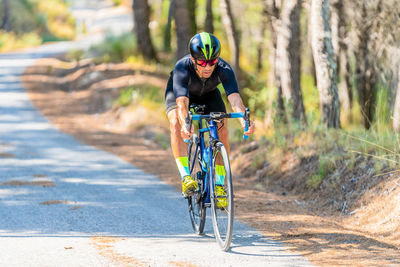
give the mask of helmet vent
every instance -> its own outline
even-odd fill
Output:
[[[206,52],[207,54],[206,56],[207,58],[210,52],[210,45],[208,44],[205,45]]]

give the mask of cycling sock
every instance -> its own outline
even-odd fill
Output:
[[[189,175],[190,177],[189,165],[188,161],[188,157],[186,156],[187,157],[182,157],[176,158],[176,163],[178,167],[182,180],[183,180],[184,177]]]
[[[216,185],[222,185],[224,184],[224,180],[226,175],[226,173],[225,169],[223,165],[216,165],[216,178],[215,176]]]

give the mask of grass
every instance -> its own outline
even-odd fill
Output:
[[[306,184],[308,186],[314,188],[312,189],[317,189],[325,178],[319,174],[314,174],[307,179]]]
[[[255,155],[252,161],[252,167],[257,170],[257,169],[261,169],[264,165],[266,161],[266,155],[264,153],[260,153],[260,154]]]

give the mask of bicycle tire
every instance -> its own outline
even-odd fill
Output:
[[[199,186],[197,191],[192,195],[188,197],[188,206],[190,218],[194,232],[197,234],[201,235],[204,229],[206,218],[206,208],[203,204],[202,194],[204,185],[203,180],[203,173],[199,161],[201,152],[195,137],[193,137],[188,144],[188,152],[189,168],[191,171],[191,176],[195,179]],[[197,147],[197,152],[195,151]]]
[[[214,232],[217,243],[218,243],[223,251],[228,251],[232,240],[233,227],[234,221],[234,207],[233,188],[231,172],[229,160],[227,152],[224,146],[221,142],[217,142],[213,147],[213,168],[209,170],[213,172],[214,181],[210,189],[211,195],[211,209]],[[217,207],[218,198],[216,198],[214,190],[215,186],[215,180],[216,160],[218,155],[221,155],[225,170],[226,174],[224,181],[224,188],[226,192],[226,196],[228,204],[227,207],[221,208]]]

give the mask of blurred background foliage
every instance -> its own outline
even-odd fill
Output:
[[[75,34],[75,20],[71,15],[66,2],[62,0],[3,0],[0,6],[1,29],[0,32],[0,51],[4,52],[37,45],[45,42],[52,41],[69,40],[74,38]]]
[[[280,117],[277,102],[278,92],[274,83],[270,83],[272,31],[267,27],[262,29],[262,25],[273,19],[266,9],[266,2],[275,1],[253,0],[232,0],[230,2],[240,41],[240,73],[237,77],[245,103],[252,111],[252,115],[257,121],[258,130],[256,138],[266,137],[275,140],[273,136],[285,136],[290,140],[295,136],[304,132],[314,135],[326,126],[321,122],[321,106],[317,84],[313,67],[313,58],[309,34],[311,30],[309,26],[311,1],[303,1],[300,7],[300,34],[301,44],[298,48],[301,56],[301,93],[306,115],[307,126],[303,127],[294,120],[289,123]],[[347,45],[346,57],[349,65],[347,72],[351,96],[350,110],[345,111],[341,104],[341,131],[363,136],[365,129],[365,121],[359,98],[360,91],[358,78],[361,70],[357,68],[358,62],[357,54],[360,48],[357,46],[361,37],[359,25],[366,19],[353,13],[357,10],[359,14],[364,8],[370,17],[380,18],[380,22],[375,21],[365,34],[376,36],[368,41],[368,47],[365,57],[374,59],[369,62],[375,67],[365,72],[376,71],[376,79],[372,94],[374,99],[372,109],[374,115],[367,130],[369,141],[398,149],[398,135],[392,128],[394,106],[398,76],[398,58],[387,51],[399,51],[397,33],[390,30],[390,20],[397,23],[391,14],[400,6],[392,1],[395,8],[388,10],[389,2],[384,3],[381,9],[377,9],[378,1],[371,1],[367,3],[360,1],[345,5],[343,12],[345,24],[346,34],[341,41]],[[138,63],[158,69],[163,69],[165,74],[172,69],[177,60],[176,53],[178,46],[177,26],[170,9],[174,0],[148,0],[147,3],[150,11],[148,27],[151,37],[150,45],[154,46],[157,57],[150,59],[145,56],[138,46],[136,30],[119,36],[108,36],[105,42],[91,49],[85,56],[95,57],[97,62],[123,62]],[[232,57],[226,27],[223,22],[221,7],[217,1],[212,1],[214,34],[220,39],[222,46],[221,57],[230,62]],[[195,0],[195,21],[198,32],[205,30],[206,8],[207,0]],[[342,84],[345,78],[338,70],[337,85]],[[335,6],[342,0],[331,1],[331,12],[335,12]],[[377,54],[373,48],[379,46],[382,52]],[[384,37],[383,32],[391,36],[390,40]],[[380,138],[389,135],[393,138]],[[128,1],[128,7],[133,3]],[[161,88],[160,95],[164,94]],[[349,147],[354,142],[349,142]]]

